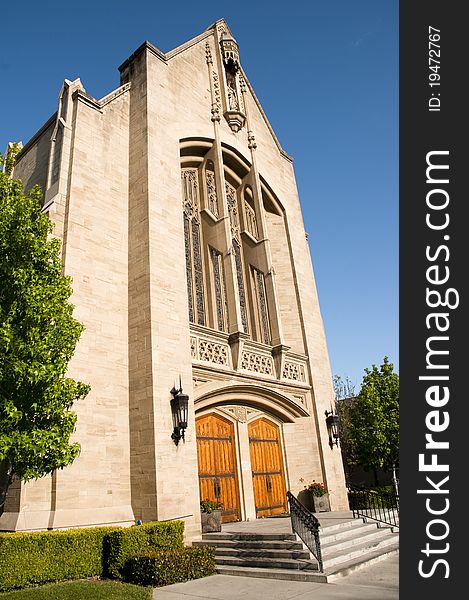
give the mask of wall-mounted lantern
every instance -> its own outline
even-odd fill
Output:
[[[332,450],[334,444],[338,447],[339,433],[339,418],[336,413],[335,415],[331,405],[331,411],[325,411],[326,420],[326,424],[329,438],[329,444]]]
[[[185,429],[187,428],[188,418],[188,403],[189,399],[188,395],[182,393],[181,380],[179,383],[179,389],[175,385],[171,391],[173,397],[170,402],[174,429],[171,438],[177,446],[181,438],[185,441]]]

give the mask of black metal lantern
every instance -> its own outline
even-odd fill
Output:
[[[337,414],[335,414],[331,406],[331,411],[325,411],[326,419],[326,423],[329,439],[329,444],[332,450],[334,444],[338,447],[339,433],[339,418]]]
[[[184,440],[184,434],[187,427],[188,419],[188,403],[189,399],[188,395],[182,393],[181,381],[178,389],[174,386],[170,393],[174,396],[170,401],[174,428],[171,438],[177,446],[181,438]]]

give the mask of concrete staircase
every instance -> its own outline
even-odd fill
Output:
[[[320,535],[324,569],[323,573],[319,572],[317,562],[298,538],[294,534],[282,533],[271,533],[227,532],[204,534],[201,541],[194,542],[194,545],[210,545],[216,548],[215,559],[218,574],[318,582],[327,582],[349,573],[363,565],[383,558],[390,553],[397,551],[399,544],[398,534],[390,528],[378,528],[376,523],[365,523],[360,519],[352,519],[347,521],[321,528]]]

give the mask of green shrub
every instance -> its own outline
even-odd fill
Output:
[[[128,558],[125,563],[123,571],[125,581],[144,586],[163,586],[208,576],[215,573],[215,548],[207,546],[196,547],[192,546],[177,550],[153,552],[145,555]]]
[[[122,528],[110,527],[100,528],[73,529],[62,531],[58,531],[23,533],[0,533],[0,591],[24,587],[34,584],[83,578],[102,574],[105,566],[105,556],[103,550],[105,537],[113,531]]]
[[[395,494],[395,490],[393,485],[391,483],[390,485],[380,486],[373,486],[371,489],[377,492],[385,494],[391,494],[391,495]]]
[[[183,544],[184,523],[180,521],[147,523],[127,528],[119,527],[108,527],[73,529],[61,531],[36,532],[0,533],[0,591],[4,591],[44,583],[85,578],[95,576],[109,575],[121,578],[120,570],[129,556],[135,556],[149,551],[181,548]]]
[[[369,488],[366,492],[357,490],[349,490],[348,493],[349,504],[351,510],[370,509],[368,510],[379,509],[391,509],[397,507],[397,500],[394,493],[380,492],[378,490]]]
[[[107,574],[118,579],[122,578],[122,570],[128,558],[148,553],[149,551],[168,550],[174,550],[183,548],[183,543],[184,523],[181,521],[170,521],[166,522],[151,522],[111,532],[106,541],[108,559],[107,570]]]

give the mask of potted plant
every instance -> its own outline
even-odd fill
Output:
[[[222,505],[216,501],[204,500],[200,502],[201,515],[202,533],[221,532],[221,523]]]
[[[325,512],[330,511],[329,495],[326,487],[323,483],[314,481],[304,488],[311,494],[314,509],[313,512]]]

